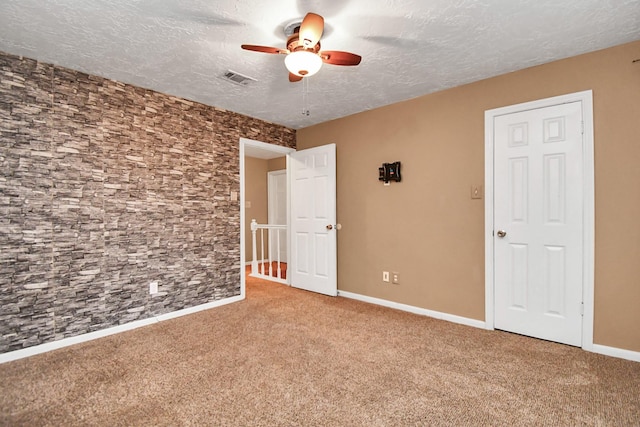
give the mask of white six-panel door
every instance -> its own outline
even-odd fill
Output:
[[[582,341],[583,261],[583,165],[582,110],[580,101],[494,117],[494,268],[495,328],[572,345],[580,346]]]
[[[291,286],[333,296],[337,295],[336,201],[336,148],[335,143],[291,153],[288,157],[291,176],[291,203],[290,224],[291,246],[290,260]]]

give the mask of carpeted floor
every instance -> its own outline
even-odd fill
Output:
[[[13,426],[72,425],[143,426],[213,425],[218,426],[303,426],[550,425],[640,426],[640,364],[590,353],[575,348],[501,332],[487,331],[427,318],[338,297],[328,297],[249,278],[244,301],[26,359],[0,365],[0,424]]]

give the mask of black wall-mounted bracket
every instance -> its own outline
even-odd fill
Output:
[[[400,182],[401,180],[401,161],[397,161],[392,163],[383,163],[382,167],[379,168],[379,180],[387,184],[391,181]]]

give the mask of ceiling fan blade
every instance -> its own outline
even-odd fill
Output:
[[[324,18],[318,14],[312,13],[307,13],[301,24],[299,32],[299,39],[305,48],[313,48],[319,42],[324,30]]]
[[[339,51],[321,51],[320,55],[323,61],[328,64],[346,66],[353,66],[358,65],[361,61],[361,56],[349,52]]]
[[[243,49],[253,51],[266,53],[273,54],[288,54],[289,50],[287,49],[283,49],[272,47],[265,46],[251,45],[244,44],[240,46]]]
[[[292,82],[297,82],[302,80],[304,78],[302,77],[292,73],[289,73],[289,81]]]

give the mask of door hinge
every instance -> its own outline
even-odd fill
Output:
[[[584,302],[581,302],[580,305],[580,315],[584,316]]]

